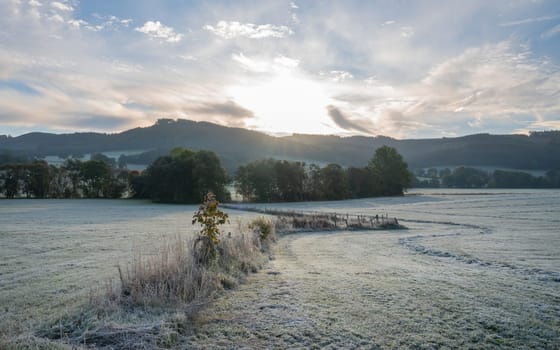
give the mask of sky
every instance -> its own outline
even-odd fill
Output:
[[[159,118],[188,119],[257,130],[276,135],[303,133],[346,135],[382,135],[397,138],[451,137],[479,133],[507,134],[560,128],[560,0],[478,0],[264,1],[32,0],[0,0],[0,133],[15,136],[34,131],[63,133],[80,131],[115,132],[152,125]]]

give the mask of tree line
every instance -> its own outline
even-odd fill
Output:
[[[98,155],[87,161],[81,161],[77,159],[68,159],[59,167],[49,165],[45,160],[37,160],[27,163],[12,163],[0,165],[0,192],[7,198],[14,198],[23,196],[27,198],[121,198],[129,190],[129,180],[131,173],[127,170],[114,168],[105,160],[103,155]]]
[[[426,170],[417,170],[413,185],[415,187],[420,187],[437,188],[441,187],[454,188],[560,188],[560,170],[550,170],[546,172],[544,176],[534,176],[525,172],[505,170],[496,170],[489,172],[479,169],[461,166],[453,170],[447,169],[438,170],[434,168]],[[425,178],[419,181],[418,177]]]
[[[209,150],[194,151],[182,148],[175,148],[166,155],[159,157],[142,173],[117,167],[115,160],[99,154],[86,161],[69,159],[60,167],[49,165],[44,160],[36,160],[29,163],[7,164],[0,166],[0,191],[8,198],[23,196],[29,198],[116,198],[129,197],[147,199],[157,202],[174,203],[200,203],[208,192],[213,192],[220,201],[231,201],[228,184],[233,183],[237,192],[247,201],[269,202],[276,201],[295,201],[336,200],[377,196],[402,195],[404,190],[411,185],[412,176],[401,155],[393,148],[385,146],[377,149],[367,166],[344,168],[337,164],[329,164],[323,167],[312,164],[308,166],[303,162],[268,159],[258,160],[239,167],[232,178],[228,177],[217,155]]]
[[[269,159],[258,160],[239,167],[235,174],[234,181],[237,192],[242,196],[245,201],[270,202],[285,201],[289,202],[296,201],[337,200],[378,196],[385,196],[402,195],[404,190],[410,186],[412,179],[412,175],[402,157],[393,147],[384,146],[377,149],[374,155],[365,167],[356,167],[344,168],[337,164],[329,164],[323,167],[312,164],[308,166],[303,162]]]

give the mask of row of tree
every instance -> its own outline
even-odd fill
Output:
[[[156,202],[179,203],[200,203],[208,192],[213,192],[222,201],[230,201],[230,193],[226,186],[233,180],[237,192],[242,195],[244,200],[262,202],[285,201],[335,200],[386,195],[402,195],[405,188],[410,186],[412,176],[401,156],[394,148],[380,147],[365,168],[352,167],[346,169],[335,163],[322,167],[313,164],[308,167],[305,163],[266,159],[252,162],[237,169],[234,179],[228,177],[217,155],[209,151],[193,151],[182,148],[173,149],[170,153],[157,159],[142,173],[118,168],[114,161],[102,155],[93,156],[89,161],[69,159],[60,167],[49,166],[45,161],[34,161],[30,163],[0,165],[0,190],[8,199],[20,196],[39,198],[120,198],[124,196],[149,199]]]
[[[3,164],[0,168],[0,191],[6,198],[13,198],[22,196],[30,198],[120,198],[127,193],[130,175],[128,171],[112,168],[108,163],[94,158],[88,161],[82,161],[74,159],[69,159],[60,167],[53,166],[42,160],[38,160],[28,163]]]
[[[415,178],[414,187],[428,187],[475,188],[560,188],[560,170],[550,170],[543,176],[534,176],[528,173],[518,171],[498,170],[491,172],[469,167],[458,167],[452,171],[447,168],[438,172],[435,168],[420,173],[429,179],[421,180]]]
[[[394,148],[385,146],[377,149],[367,166],[362,168],[352,167],[346,169],[337,164],[329,164],[321,168],[314,164],[307,166],[302,162],[294,162],[283,160],[265,159],[252,162],[238,168],[234,180],[236,189],[245,201],[270,202],[281,201],[298,201],[335,200],[381,196],[402,195],[404,190],[410,186],[412,179],[412,175],[402,157]]]

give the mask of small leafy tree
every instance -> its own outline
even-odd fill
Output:
[[[216,258],[220,231],[219,226],[227,222],[228,220],[228,214],[221,211],[218,207],[219,204],[214,193],[210,192],[206,195],[204,202],[200,206],[193,216],[192,224],[199,223],[202,227],[199,233],[199,237],[195,240],[194,247],[194,251],[198,262],[206,265]]]

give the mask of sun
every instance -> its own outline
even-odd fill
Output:
[[[250,121],[251,127],[261,131],[277,133],[302,133],[325,134],[331,133],[337,129],[328,116],[326,107],[331,101],[322,85],[318,82],[292,71],[277,72],[269,78],[233,86],[227,92],[235,102],[254,112],[255,118]]]

